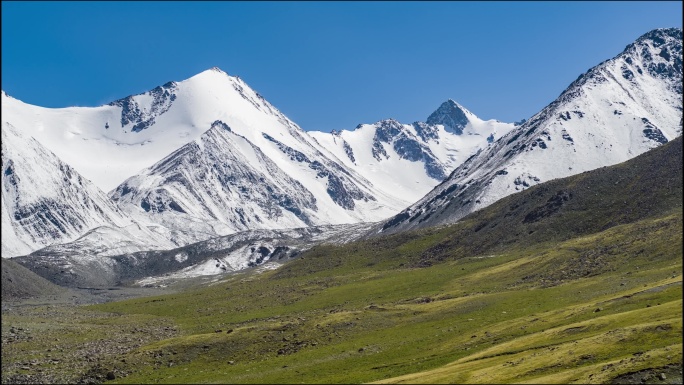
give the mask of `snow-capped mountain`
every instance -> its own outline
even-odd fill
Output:
[[[513,124],[505,123],[494,120],[484,121],[452,100],[447,100],[429,117],[427,122],[415,122],[411,124],[403,124],[393,119],[383,120],[373,124],[360,124],[353,130],[333,131],[329,133],[312,131],[308,133],[319,143],[331,152],[346,166],[366,178],[385,193],[402,199],[406,206],[414,202],[423,196],[446,177],[452,170],[480,148],[514,128]]]
[[[177,246],[242,231],[378,221],[389,217],[427,193],[426,197],[385,224],[386,231],[451,222],[502,197],[536,183],[624,161],[682,133],[681,29],[666,29],[647,33],[615,58],[600,64],[576,80],[558,99],[521,126],[482,120],[452,100],[445,101],[424,123],[403,124],[391,119],[335,133],[305,132],[241,80],[215,68],[180,82],[169,82],[146,93],[130,96],[96,108],[77,107],[52,109],[29,105],[2,93],[3,145],[3,228],[10,226],[12,233],[3,232],[3,253],[21,254],[46,245],[77,239],[98,255]],[[455,168],[445,182],[428,192]],[[108,200],[97,187],[110,190]]]
[[[80,170],[105,188],[120,183],[109,194],[109,202],[95,186],[89,187],[116,213],[116,221],[92,220],[69,232],[53,232],[50,241],[6,246],[15,249],[10,255],[24,254],[51,243],[48,253],[70,255],[86,249],[85,258],[94,258],[90,263],[105,263],[99,257],[188,244],[241,231],[377,221],[391,216],[427,192],[476,149],[511,129],[513,125],[492,121],[483,121],[451,100],[444,103],[432,116],[442,115],[465,116],[457,133],[446,118],[433,125],[421,122],[405,125],[390,119],[373,124],[361,125],[352,131],[309,134],[301,129],[238,78],[214,68],[181,82],[170,82],[145,93],[121,99],[107,105],[93,108],[48,109],[29,105],[2,93],[3,121],[9,127],[19,123],[21,133],[34,142],[34,147],[48,146],[70,162],[74,175]],[[42,207],[40,215],[50,216],[55,207],[69,207],[89,219],[88,210],[69,201],[73,192],[61,185],[49,191],[62,191],[61,202]],[[30,194],[45,199],[41,186],[51,183],[35,175],[36,181]],[[39,155],[33,163],[41,163]],[[59,162],[53,154],[51,161]],[[14,228],[25,226],[13,223]]]
[[[447,179],[419,201],[383,224],[382,231],[391,232],[454,222],[473,211],[485,207],[503,197],[542,182],[622,162],[662,144],[682,134],[682,30],[677,28],[652,30],[627,46],[623,52],[589,70],[570,85],[556,100],[534,116],[467,160],[452,172]],[[439,118],[458,130],[460,120]]]
[[[508,130],[511,126],[494,121],[485,122],[452,101],[446,101],[440,109],[451,106],[449,113],[468,116],[458,136],[449,125],[418,123],[405,125],[389,120],[334,134],[313,133],[317,140],[296,125],[237,77],[230,76],[216,67],[183,81],[167,83],[148,92],[124,98],[100,107],[44,108],[27,104],[2,93],[3,123],[44,146],[66,164],[102,189],[111,189],[109,196],[121,211],[116,214],[163,244],[179,246],[238,231],[377,221],[389,217],[417,199],[434,186],[477,147]],[[89,243],[95,235],[106,247],[98,250],[134,250],[141,245],[121,229],[104,228],[90,233]],[[108,222],[93,221],[68,234],[56,235],[50,242],[67,242],[100,226],[108,226]],[[18,254],[46,244],[39,242],[30,247],[20,247]],[[51,207],[45,206],[43,215],[50,215]]]
[[[405,207],[406,202],[382,191],[360,175],[347,168],[316,141],[237,77],[230,76],[216,67],[180,82],[170,82],[145,93],[121,99],[107,105],[93,108],[78,107],[54,109],[32,106],[2,94],[3,121],[42,144],[77,171],[103,188],[115,188],[109,195],[127,215],[137,220],[161,238],[172,242],[177,246],[242,230],[376,221],[390,216]],[[120,242],[118,235],[106,242]],[[80,235],[93,228],[84,226]]]
[[[160,224],[173,232],[173,238],[184,244],[240,231],[258,229],[291,228],[315,225],[362,222],[372,218],[382,218],[401,208],[391,204],[392,198],[374,190],[369,182],[330,159],[306,140],[304,131],[292,131],[281,125],[267,130],[265,126],[255,127],[242,135],[218,119],[200,138],[182,147],[156,164],[122,183],[110,196],[126,212],[136,219]]]
[[[217,120],[223,121],[236,131],[251,140],[250,131],[255,130],[279,130],[284,133],[289,132],[295,137],[305,132],[254,91],[238,77],[230,76],[216,67],[182,81],[167,83],[142,94],[130,96],[99,107],[44,108],[27,104],[2,93],[3,122],[7,122],[33,137],[64,161],[105,191],[111,191],[126,179],[151,166],[180,147],[200,137]]]
[[[371,125],[361,125],[356,130],[330,134],[314,133],[316,145],[331,148],[334,155],[329,159],[315,148],[290,138],[303,152],[286,145],[272,136],[285,137],[289,132],[253,130],[251,137],[257,144],[237,133],[219,119],[203,134],[137,175],[128,179],[109,194],[126,214],[147,226],[148,231],[155,233],[154,237],[168,240],[181,247],[197,241],[209,245],[220,239],[240,240],[246,235],[213,238],[222,235],[247,230],[253,246],[259,236],[259,247],[238,246],[219,257],[201,259],[200,253],[182,266],[181,276],[212,274],[244,268],[267,261],[271,254],[262,257],[263,247],[281,250],[283,245],[274,241],[275,235],[287,232],[266,229],[314,226],[349,219],[358,205],[364,210],[378,203],[365,186],[358,187],[354,170],[373,177],[378,186],[398,186],[386,190],[409,201],[416,192],[416,180],[423,191],[435,185],[456,164],[493,137],[509,131],[514,126],[496,121],[483,121],[467,111],[470,118],[459,135],[449,132],[442,124],[430,125],[420,122],[405,126],[391,119]],[[139,245],[129,241],[125,234],[108,227],[98,227],[72,242],[46,247],[30,254],[34,269],[52,271],[50,266],[78,266],[66,279],[76,279],[78,275],[114,276],[119,260],[105,257],[141,252]],[[324,230],[340,239],[359,233],[353,226],[345,225]],[[336,151],[344,151],[356,149],[358,159],[368,163],[374,170],[361,167],[352,154],[344,153],[345,163],[334,157]],[[168,252],[141,253],[147,263],[159,264],[150,260]],[[285,172],[283,165],[298,166],[296,178]],[[211,254],[204,246],[185,246]],[[442,104],[457,106],[466,110],[450,100]],[[306,244],[314,244],[319,238],[313,238]],[[372,225],[362,225],[362,231]],[[292,252],[300,249],[289,247]]]
[[[2,257],[10,257],[24,254],[56,242],[64,242],[73,240],[92,228],[104,226],[123,233],[130,242],[138,238],[139,248],[122,250],[139,250],[143,248],[154,248],[154,243],[161,247],[170,245],[150,239],[150,234],[127,218],[107,196],[107,195],[31,137],[5,122],[2,127]]]

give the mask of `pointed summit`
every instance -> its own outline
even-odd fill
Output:
[[[468,124],[474,115],[469,111],[451,99],[450,99],[439,105],[441,106],[428,117],[426,123],[433,125],[444,125],[446,129],[458,135],[462,134],[464,129]]]
[[[663,45],[671,40],[674,42],[681,42],[682,40],[683,33],[681,28],[659,28],[650,31],[644,34],[637,39],[634,43],[642,43],[646,41],[652,41],[656,47]]]
[[[208,69],[202,71],[194,75],[189,78],[184,80],[185,81],[196,79],[213,79],[213,81],[218,81],[222,82],[226,79],[230,79],[239,78],[239,77],[229,75],[229,74],[218,67],[215,66]]]
[[[221,69],[217,66],[215,66],[211,68],[207,71],[213,71],[221,73],[227,74],[226,72]]]

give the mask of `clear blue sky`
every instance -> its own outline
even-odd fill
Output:
[[[28,103],[49,107],[101,105],[128,95],[143,92],[171,80],[179,81],[214,66],[239,77],[306,130],[352,129],[359,123],[369,123],[391,117],[407,123],[424,119],[446,99],[452,98],[482,118],[512,122],[532,115],[556,98],[575,78],[591,67],[620,53],[626,45],[653,28],[682,26],[682,2],[217,2],[2,2],[2,90]]]

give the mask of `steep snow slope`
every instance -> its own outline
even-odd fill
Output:
[[[51,109],[30,105],[15,99],[2,92],[2,119],[33,137],[64,161],[105,191],[110,191],[129,177],[150,166],[180,147],[198,138],[217,120],[221,120],[254,143],[255,136],[260,136],[263,130],[272,131],[276,136],[285,135],[281,141],[290,147],[298,148],[296,142],[310,140],[303,131],[248,86],[238,77],[229,76],[218,68],[213,68],[180,82],[170,82],[145,93],[124,98],[101,107],[75,107]]]
[[[150,107],[154,104],[154,99],[148,93],[127,98],[117,102],[128,101],[128,106],[110,105],[95,107],[74,107],[53,109],[40,107],[24,103],[9,96],[2,92],[2,123],[9,123],[31,136],[104,191],[111,190],[128,177],[157,161],[175,149],[200,135],[202,131],[194,127],[188,116],[183,116],[183,111],[173,111],[171,119],[162,119],[164,124],[154,126],[149,129],[136,132],[132,128],[138,123],[126,119],[130,116],[130,106],[140,104],[138,108],[146,112],[146,116],[157,116],[163,112]],[[175,83],[168,83],[163,87],[170,87],[167,91],[176,89]]]
[[[250,229],[300,227],[320,222],[319,206],[324,205],[336,215],[324,220],[349,220],[358,199],[363,203],[377,204],[372,196],[358,189],[345,173],[338,175],[324,166],[330,162],[322,159],[311,168],[312,163],[307,156],[287,147],[296,159],[283,158],[268,145],[260,148],[245,137],[236,133],[222,121],[216,121],[200,138],[184,146],[142,173],[129,179],[112,192],[111,197],[127,212],[137,218],[161,224],[174,232],[174,238],[182,240],[181,244]],[[283,170],[284,165],[301,174],[295,179]],[[271,143],[276,140],[263,132],[262,140]],[[317,198],[302,182],[313,185]],[[298,163],[297,158],[303,163],[297,170],[292,163]],[[264,153],[271,149],[271,158]]]
[[[446,177],[452,170],[480,148],[485,146],[489,142],[513,129],[513,124],[499,122],[495,120],[484,121],[452,100],[447,100],[428,119],[428,123],[418,122],[411,124],[402,124],[392,118],[372,124],[361,124],[351,131],[309,132],[320,144],[331,152],[347,166],[372,182],[378,188],[387,194],[396,196],[408,205],[423,196]],[[453,127],[454,122],[458,122],[457,129]]]
[[[24,254],[41,247],[57,242],[71,241],[92,228],[102,226],[108,226],[126,233],[128,238],[140,238],[140,247],[151,248],[150,234],[127,218],[105,194],[71,167],[63,162],[34,139],[28,136],[8,123],[2,124],[2,257],[11,257]],[[161,242],[158,246],[170,246]]]
[[[124,211],[142,222],[156,223],[173,232],[173,238],[179,245],[245,230],[301,227],[313,225],[350,223],[381,220],[402,209],[397,200],[374,189],[370,183],[332,160],[307,141],[305,134],[296,127],[286,127],[282,125],[256,126],[248,132],[243,129],[242,134],[218,119],[199,139],[187,144],[156,164],[124,182],[109,195]]]
[[[381,220],[405,208],[406,202],[375,188],[371,182],[347,168],[296,125],[245,84],[239,77],[232,77],[214,67],[182,82],[171,82],[143,94],[127,97],[102,107],[50,109],[27,105],[2,93],[3,122],[17,126],[24,134],[32,136],[74,168],[104,188],[111,189],[132,178],[110,194],[124,210],[162,238],[178,245],[254,228],[275,228]],[[120,242],[122,237],[111,232],[109,242]],[[216,123],[223,127],[207,132]]]
[[[522,125],[502,137],[463,163],[443,182],[418,202],[386,222],[381,231],[389,232],[454,222],[471,212],[484,207],[505,196],[542,182],[625,161],[681,135],[682,131],[682,29],[658,29],[645,34],[614,58],[598,65],[579,77],[552,103]]]

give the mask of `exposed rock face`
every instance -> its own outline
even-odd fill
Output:
[[[423,162],[425,171],[428,176],[439,181],[443,180],[448,170],[448,166],[439,160],[434,154],[423,137],[431,138],[429,135],[437,130],[435,128],[424,124],[414,123],[413,127],[419,127],[414,131],[419,132],[425,137],[419,136],[397,121],[392,119],[381,121],[375,124],[376,128],[372,146],[373,150],[373,156],[376,160],[389,159],[389,156],[384,148],[383,143],[390,145],[401,159],[406,159],[413,162]]]
[[[150,91],[140,95],[132,96],[117,100],[108,105],[121,107],[121,128],[128,128],[129,124],[131,132],[138,132],[143,130],[154,124],[157,117],[168,111],[176,97],[175,92],[178,85],[174,82],[169,82],[161,86],[159,86]],[[148,106],[142,106],[138,99],[152,99]]]
[[[452,100],[450,99],[445,102],[434,112],[428,117],[426,123],[430,125],[435,125],[440,124],[445,126],[449,131],[458,135],[462,134],[469,121],[468,117],[461,106]]]

